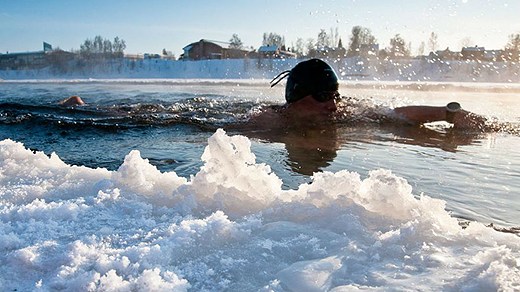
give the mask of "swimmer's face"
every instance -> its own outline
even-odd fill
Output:
[[[298,115],[323,115],[330,114],[336,111],[337,109],[335,98],[331,98],[327,100],[323,101],[318,100],[311,95],[309,95],[289,105],[289,108],[294,110],[294,113]]]
[[[332,100],[336,100],[340,98],[340,95],[338,91],[323,91],[316,94],[312,95],[315,100],[319,102],[326,102]]]

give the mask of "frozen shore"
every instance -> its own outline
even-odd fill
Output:
[[[290,69],[301,60],[294,59],[240,59],[218,60],[184,61],[176,61],[160,59],[147,59],[141,60],[119,59],[96,64],[80,64],[75,62],[59,67],[50,67],[34,70],[0,70],[0,79],[9,80],[44,79],[82,79],[97,78],[101,79],[128,78],[152,78],[185,79],[193,78],[208,79],[270,79],[281,71]],[[520,82],[520,64],[512,62],[449,61],[433,61],[425,59],[395,60],[369,60],[358,58],[348,58],[339,60],[328,60],[336,70],[341,80],[370,81],[400,81],[423,82],[475,82],[516,83]]]

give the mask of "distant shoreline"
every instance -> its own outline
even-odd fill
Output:
[[[40,69],[20,70],[0,70],[0,78],[4,82],[16,80],[87,80],[83,82],[97,82],[97,80],[137,80],[148,79],[171,80],[201,80],[212,83],[208,80],[228,80],[232,82],[271,79],[281,71],[289,70],[301,60],[295,59],[239,59],[188,61],[157,59],[131,60],[126,59],[120,59],[91,64],[81,64],[71,63],[60,68],[48,67]],[[378,83],[399,82],[401,88],[410,83],[419,83],[423,84],[440,83],[449,84],[465,82],[474,84],[483,83],[496,83],[513,85],[520,83],[520,63],[516,62],[444,61],[435,61],[420,59],[382,61],[357,58],[347,58],[339,60],[327,60],[334,68],[343,82]],[[424,90],[425,86],[421,86],[418,90]]]

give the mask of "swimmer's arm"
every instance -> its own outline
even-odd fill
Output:
[[[281,122],[280,113],[275,109],[269,107],[258,112],[252,114],[247,121],[233,125],[226,126],[226,129],[233,129],[252,130],[261,129],[259,130],[271,129],[274,127],[279,127],[285,124]]]
[[[414,124],[419,124],[431,122],[436,121],[442,121],[446,119],[446,107],[426,106],[407,106],[403,107],[398,107],[393,110],[397,117],[409,123]]]
[[[445,106],[407,106],[405,107],[399,107],[394,109],[395,114],[402,120],[412,124],[420,124],[438,121],[447,121],[447,112]],[[461,110],[454,114],[452,122],[456,128],[483,128],[485,124],[486,120],[484,117],[465,110]]]

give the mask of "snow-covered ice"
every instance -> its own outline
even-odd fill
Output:
[[[172,173],[161,173],[136,151],[130,152],[117,172],[65,164],[57,155],[31,151],[18,142],[6,140],[0,142],[0,284],[1,291],[181,291],[192,290],[223,291],[322,291],[380,290],[507,291],[520,290],[520,237],[499,232],[474,221],[465,229],[445,209],[445,202],[414,191],[406,180],[385,169],[374,170],[366,177],[347,171],[315,173],[312,182],[291,190],[282,190],[282,182],[267,165],[257,163],[248,139],[242,136],[229,136],[219,129],[210,139],[202,157],[204,164],[198,173],[187,179]]]

